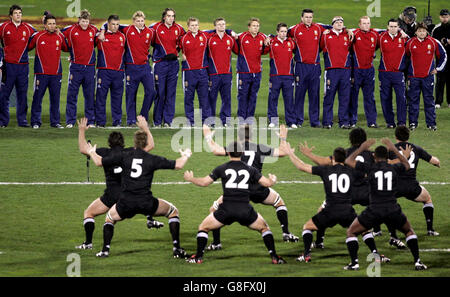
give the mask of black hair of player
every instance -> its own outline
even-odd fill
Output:
[[[111,132],[108,138],[108,146],[112,148],[117,146],[122,148],[125,146],[124,143],[124,138],[122,133],[121,132],[113,131],[115,132]]]
[[[389,23],[393,22],[397,23],[397,26],[399,22],[398,19],[397,19],[392,18],[388,20],[387,25],[389,25]]]
[[[22,13],[22,9],[21,6],[20,6],[16,4],[15,4],[11,6],[9,10],[9,16],[12,16],[14,11],[16,10],[20,10]]]
[[[301,16],[303,17],[305,13],[314,13],[312,9],[303,9]]]
[[[239,127],[238,135],[238,139],[241,141],[249,141],[252,137],[252,130],[250,125],[246,124],[244,125]]]
[[[162,24],[165,20],[165,18],[167,14],[167,12],[172,11],[174,14],[174,20],[176,16],[175,10],[171,8],[165,8],[163,12],[162,11],[162,16],[161,20]]]
[[[56,21],[56,17],[50,14],[47,14],[44,19],[44,24],[47,24],[48,20],[53,19]]]
[[[410,136],[410,131],[408,127],[404,126],[398,126],[395,131],[395,136],[397,140],[404,142],[404,141],[408,141]]]
[[[118,15],[110,15],[108,18],[108,22],[115,21],[119,21],[120,19]]]
[[[375,150],[375,158],[377,159],[381,159],[386,160],[388,157],[388,149],[384,146],[378,146]]]
[[[367,140],[367,135],[364,129],[359,127],[351,130],[349,134],[349,140],[352,146],[358,147]]]
[[[241,143],[237,141],[234,141],[228,145],[226,150],[230,157],[236,158],[240,158],[242,156],[243,152],[243,148]]]
[[[346,153],[345,149],[341,147],[337,147],[333,152],[334,161],[338,163],[344,163],[346,158]]]

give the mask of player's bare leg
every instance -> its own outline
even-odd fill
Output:
[[[198,227],[197,240],[197,249],[196,254],[192,255],[188,262],[191,263],[196,263],[201,264],[203,261],[203,256],[206,245],[208,241],[208,232],[212,230],[217,230],[224,226],[224,225],[215,218],[213,213],[210,213],[202,222]]]
[[[95,227],[95,217],[105,213],[110,209],[98,198],[92,202],[84,212],[84,217],[83,224],[85,231],[85,241],[80,245],[74,248],[81,249],[92,249],[92,240],[93,234]]]
[[[206,247],[206,250],[209,251],[219,250],[223,248],[222,247],[220,236],[220,228],[218,228],[213,230],[212,229],[213,239],[213,240],[211,244]],[[213,204],[210,208],[210,213],[212,213],[218,209],[220,204],[223,202],[223,196],[220,196]]]
[[[103,226],[103,246],[102,251],[101,251],[95,255],[98,257],[107,257],[109,256],[110,246],[114,232],[114,227],[115,223],[122,220],[122,219],[119,215],[116,209],[116,204],[114,204],[108,212],[105,218],[105,223]]]
[[[153,215],[156,216],[164,216],[168,218],[169,229],[172,237],[173,245],[173,256],[176,258],[188,258],[189,256],[185,251],[180,245],[179,233],[180,227],[179,211],[173,204],[163,199],[158,199],[159,203],[157,209]]]
[[[270,192],[266,199],[262,203],[265,205],[272,205],[276,209],[277,217],[280,223],[282,229],[283,235],[283,240],[286,242],[298,242],[299,238],[293,234],[289,232],[288,223],[288,217],[287,208],[282,198],[276,191],[269,187]]]
[[[434,231],[433,226],[433,222],[434,206],[432,201],[431,196],[427,190],[427,189],[422,186],[421,185],[422,190],[420,194],[414,201],[418,202],[422,202],[424,204],[423,209],[423,211],[425,218],[427,226],[427,235],[432,236],[438,236],[439,234],[438,232]]]
[[[267,248],[272,259],[272,264],[285,264],[286,262],[282,257],[276,254],[275,245],[273,235],[268,225],[262,216],[258,213],[258,218],[253,223],[248,226],[249,228],[260,232],[262,235],[263,240]]]

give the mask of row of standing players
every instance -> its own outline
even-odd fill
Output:
[[[261,175],[265,156],[282,157],[287,155],[298,169],[322,178],[327,199],[317,214],[304,225],[302,235],[306,251],[297,258],[297,261],[311,262],[311,246],[322,247],[324,230],[338,224],[348,229],[346,241],[352,262],[343,268],[347,270],[359,269],[357,236],[362,234],[364,241],[379,262],[390,262],[389,258],[378,253],[371,229],[383,223],[387,225],[391,235],[390,243],[400,249],[406,247],[395,235],[396,228],[403,232],[414,259],[415,270],[428,269],[420,260],[417,237],[396,199],[402,196],[414,201],[424,203],[423,211],[427,222],[428,235],[435,236],[439,235],[433,228],[433,205],[428,191],[415,179],[419,158],[439,167],[440,161],[420,147],[409,142],[409,128],[402,126],[396,128],[395,135],[398,143],[394,145],[387,137],[381,141],[386,145],[377,147],[374,153],[368,150],[376,142],[373,138],[368,140],[365,131],[361,128],[352,129],[349,136],[352,145],[349,149],[336,148],[330,158],[314,155],[306,143],[300,146],[300,151],[320,166],[310,166],[297,157],[287,141],[287,129],[283,124],[280,128],[280,147],[274,148],[252,142],[252,129],[249,125],[241,126],[238,135],[239,140],[223,147],[214,142],[213,133],[207,125],[202,126],[205,139],[214,155],[228,156],[230,161],[217,167],[206,177],[195,177],[192,171],[185,171],[183,179],[204,188],[220,178],[222,182],[223,194],[214,202],[209,214],[199,226],[197,236],[197,252],[191,256],[180,246],[179,231],[180,226],[179,211],[172,203],[154,197],[151,188],[154,171],[161,169],[182,169],[191,155],[190,149],[180,150],[181,157],[174,161],[147,153],[155,146],[145,118],[138,115],[139,131],[134,134],[134,148],[124,149],[124,140],[120,132],[112,132],[109,137],[110,148],[97,148],[86,142],[85,131],[89,128],[85,117],[79,121],[79,148],[82,153],[90,156],[96,165],[104,168],[107,187],[103,196],[94,201],[84,213],[85,242],[76,248],[92,250],[92,237],[95,224],[94,217],[100,214],[107,213],[103,229],[104,235],[103,249],[95,256],[108,258],[115,223],[138,214],[148,215],[148,228],[163,226],[160,222],[153,220],[153,216],[166,216],[169,220],[169,226],[173,241],[173,257],[186,258],[189,263],[202,263],[204,251],[221,249],[219,228],[236,222],[260,232],[274,264],[287,263],[276,252],[273,234],[262,216],[255,211],[249,202],[260,203],[274,206],[283,231],[283,241],[297,242],[299,238],[289,232],[286,205],[278,193],[270,187],[276,183],[276,176],[269,174],[267,178]],[[352,204],[368,206],[358,217],[354,210]],[[207,247],[208,231],[213,231],[214,241]],[[322,235],[313,243],[312,231],[320,231]]]
[[[215,19],[215,31],[198,31],[199,21],[195,17],[188,20],[188,33],[175,20],[175,10],[164,9],[161,22],[145,27],[145,15],[139,11],[133,15],[133,26],[121,26],[119,16],[111,15],[101,32],[89,24],[90,14],[86,11],[81,12],[78,23],[57,32],[55,18],[49,14],[44,17],[46,30],[38,32],[30,25],[21,21],[22,9],[14,5],[10,9],[10,21],[1,24],[0,37],[5,46],[5,65],[6,79],[2,91],[2,104],[0,108],[0,126],[5,127],[9,124],[9,96],[14,86],[17,90],[17,120],[19,126],[28,126],[27,115],[28,51],[36,47],[35,70],[35,91],[31,110],[31,124],[35,129],[41,126],[41,102],[48,87],[50,95],[50,123],[51,127],[64,128],[60,123],[59,102],[62,71],[60,59],[61,50],[71,52],[66,111],[66,127],[74,127],[76,116],[78,91],[82,84],[85,101],[85,115],[90,126],[106,126],[106,103],[108,90],[111,94],[112,126],[121,126],[122,110],[123,79],[126,81],[126,97],[127,125],[136,125],[136,97],[139,84],[144,86],[144,99],[140,114],[147,118],[151,105],[155,103],[153,118],[154,125],[171,125],[175,112],[176,85],[179,70],[178,51],[182,51],[182,64],[185,114],[190,125],[194,125],[194,97],[197,92],[202,113],[202,122],[215,117],[217,95],[221,94],[222,104],[219,116],[223,126],[231,116],[231,52],[237,53],[238,118],[244,123],[251,123],[254,117],[262,70],[261,55],[270,53],[270,69],[268,117],[273,127],[278,121],[278,97],[282,90],[285,103],[285,120],[287,125],[293,128],[303,125],[303,111],[306,91],[309,97],[309,114],[311,126],[329,128],[333,126],[333,106],[336,92],[339,98],[339,127],[348,128],[356,126],[359,88],[363,89],[365,113],[368,127],[378,127],[374,95],[374,76],[373,61],[377,47],[381,49],[381,61],[379,70],[381,103],[387,126],[406,125],[407,104],[410,128],[415,129],[418,125],[420,91],[424,93],[426,124],[431,130],[436,130],[433,90],[434,74],[445,69],[446,51],[440,42],[427,34],[427,27],[419,25],[409,41],[407,34],[399,29],[399,20],[391,19],[385,32],[370,29],[370,17],[360,18],[360,30],[345,30],[343,17],[334,17],[331,26],[313,23],[313,10],[303,9],[300,23],[289,28],[284,24],[277,25],[277,35],[270,38],[259,32],[260,21],[254,17],[248,22],[248,32],[237,35],[226,27],[224,18]],[[324,80],[325,84],[322,125],[319,120],[320,62],[320,50],[324,53],[325,71]],[[392,105],[392,89],[397,93],[397,124],[395,120]],[[150,46],[153,46],[154,73],[148,61]],[[95,45],[98,49],[97,66],[98,72],[95,78]],[[403,75],[404,70],[408,72],[407,83]],[[442,17],[448,21],[448,12]],[[406,94],[411,98],[407,103]]]

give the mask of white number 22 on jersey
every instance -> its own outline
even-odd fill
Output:
[[[236,170],[232,169],[228,169],[224,171],[227,176],[231,175],[230,179],[226,182],[225,187],[226,188],[248,189],[248,181],[250,177],[250,175],[248,171],[243,169],[236,172]],[[244,176],[244,177],[240,183],[238,184],[235,182],[238,175],[240,176]]]
[[[131,169],[132,167],[132,170],[130,176],[134,178],[138,178],[142,173],[142,168],[141,164],[143,163],[143,159],[133,159]]]

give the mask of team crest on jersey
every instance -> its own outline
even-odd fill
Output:
[[[261,45],[263,45],[263,41],[261,39],[260,44]]]
[[[347,37],[345,36],[344,35],[344,40],[347,41]]]
[[[429,43],[427,47],[429,49],[431,49],[431,45]]]
[[[101,78],[98,78],[98,84],[101,84]]]
[[[202,41],[203,41],[203,39],[200,35],[199,40]]]
[[[398,39],[398,42],[401,43],[403,41],[400,39]]]
[[[126,77],[127,82],[128,81],[130,81],[130,76],[128,74]]]
[[[279,46],[277,42],[274,46]]]
[[[227,45],[230,45],[230,40],[227,40]],[[215,43],[216,42],[212,43],[215,44]]]
[[[91,32],[89,32],[89,36],[92,37],[93,37],[93,33]]]
[[[123,40],[122,36],[121,38],[120,36],[119,38],[122,43]]]
[[[59,45],[59,41],[57,39],[56,44],[58,47]]]
[[[23,32],[23,36],[26,36],[26,32],[24,30]]]
[[[150,36],[150,34],[148,32],[146,35],[147,40]]]
[[[314,35],[318,35],[318,31],[316,30],[314,30]]]
[[[288,41],[288,46],[291,47],[291,43],[289,42]]]
[[[373,43],[374,42],[374,38],[372,36],[371,38],[371,42]]]
[[[178,35],[178,30],[175,30],[175,35]]]

